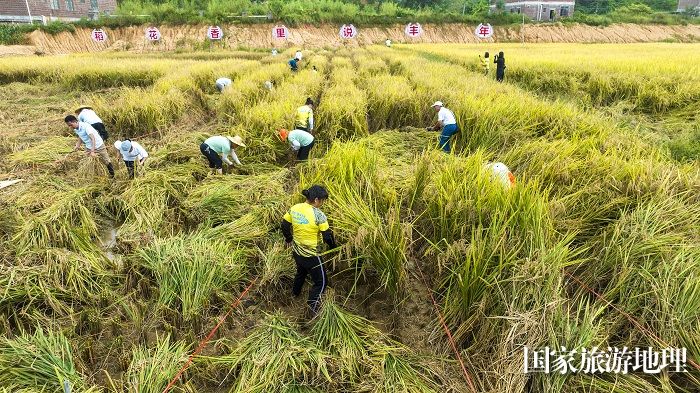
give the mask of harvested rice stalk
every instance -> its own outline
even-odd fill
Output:
[[[158,338],[155,348],[138,347],[134,349],[131,362],[125,374],[124,381],[124,390],[143,393],[159,393],[163,391],[172,377],[176,375],[180,368],[187,360],[187,345],[181,341],[172,343],[168,334],[165,338]]]
[[[77,371],[71,346],[67,338],[61,334],[51,331],[45,332],[40,326],[33,335],[25,333],[15,338],[0,337],[0,386],[15,386],[27,389],[33,388],[39,390],[49,389],[53,391],[62,391],[66,380],[77,391],[82,391],[85,386],[84,377]]]
[[[138,257],[145,268],[153,274],[158,290],[158,305],[178,310],[184,321],[190,321],[198,317],[209,308],[215,296],[228,298],[235,286],[242,281],[248,268],[244,250],[231,250],[231,242],[208,238],[202,232],[189,235],[182,235],[166,239],[160,239],[138,252]]]
[[[200,357],[214,366],[226,367],[235,379],[230,393],[265,393],[287,389],[291,386],[300,386],[329,387],[332,383],[329,361],[329,356],[323,351],[317,348],[311,340],[300,335],[294,326],[280,315],[268,315],[252,333],[239,342],[231,354],[215,357]]]

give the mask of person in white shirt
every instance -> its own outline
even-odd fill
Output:
[[[141,167],[145,162],[148,156],[149,156],[145,149],[138,143],[127,138],[125,141],[116,141],[113,146],[120,152],[127,169],[130,179],[134,179],[135,175],[135,163],[137,160]]]
[[[389,39],[388,38],[385,42],[385,44],[387,47],[391,47],[392,45],[392,41]]]
[[[516,180],[514,176],[507,166],[499,161],[495,163],[487,163],[485,167],[490,173],[491,179],[498,182],[507,190],[511,189],[515,186]]]
[[[281,141],[288,141],[293,151],[297,152],[297,158],[299,161],[303,161],[307,160],[315,141],[313,135],[305,131],[297,129],[293,130],[290,132],[285,129],[279,129],[278,134]]]
[[[451,137],[459,131],[454,113],[450,110],[444,107],[443,103],[441,101],[437,101],[431,106],[438,113],[438,118],[435,124],[431,127],[427,127],[427,130],[437,131],[442,130],[439,141],[439,145],[445,153],[450,153],[451,150],[449,141]]]
[[[294,57],[298,60],[301,61],[302,59],[302,54],[301,50],[297,50]]]
[[[102,120],[90,106],[85,105],[81,105],[76,109],[75,113],[79,122],[89,123],[99,134],[103,141],[108,141],[108,133],[104,125]]]
[[[73,115],[67,115],[64,120],[67,125],[73,130],[78,137],[78,140],[73,150],[78,150],[84,143],[86,150],[86,154],[92,157],[99,157],[100,161],[105,164],[108,170],[110,178],[114,178],[114,170],[106,148],[105,147],[104,142],[98,132],[90,124],[83,122],[79,122],[77,118]]]
[[[221,92],[232,84],[232,80],[228,78],[224,77],[221,77],[217,79],[215,83],[217,89],[221,94]]]
[[[271,53],[273,57],[274,56],[277,56],[278,54],[278,53],[277,49],[272,49]]]

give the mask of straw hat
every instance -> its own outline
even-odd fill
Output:
[[[286,141],[289,134],[288,130],[284,129],[279,129],[278,131],[278,135],[281,141]]]
[[[242,147],[246,147],[246,146],[243,142],[242,138],[239,136],[237,135],[233,137],[228,136],[226,137],[230,142],[234,144]]]
[[[86,109],[92,109],[92,107],[88,105],[80,105],[75,111],[75,113],[79,113],[81,110]]]
[[[444,106],[442,102],[441,101],[437,101],[431,106],[433,107],[437,106],[442,107]]]

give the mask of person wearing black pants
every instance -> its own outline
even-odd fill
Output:
[[[496,80],[501,83],[504,79],[506,66],[505,63],[504,53],[501,50],[494,58],[494,62],[496,65]]]
[[[209,163],[209,168],[219,170],[223,168],[223,162],[219,154],[212,149],[205,143],[200,143],[200,149],[201,153],[206,157]]]
[[[297,269],[292,290],[294,297],[299,296],[307,276],[310,275],[313,281],[313,285],[309,291],[307,303],[313,314],[317,314],[321,301],[321,297],[328,285],[328,279],[318,247],[318,233],[322,234],[323,241],[331,248],[335,248],[336,244],[325,214],[319,209],[328,197],[328,192],[321,186],[315,185],[301,192],[307,201],[292,206],[282,220],[281,227],[287,246],[292,248],[293,254]]]
[[[288,141],[292,150],[297,151],[297,158],[299,161],[303,161],[307,160],[310,152],[314,145],[315,139],[312,134],[304,130],[296,129],[290,132],[285,129],[278,130],[278,135],[281,141]]]
[[[105,143],[108,139],[108,133],[104,125],[102,120],[95,112],[90,106],[85,105],[81,105],[75,112],[77,117],[80,122],[84,122],[90,124],[98,133]]]

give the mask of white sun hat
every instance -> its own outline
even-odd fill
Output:
[[[431,107],[439,106],[442,107],[444,106],[442,102],[440,101],[436,101]]]

